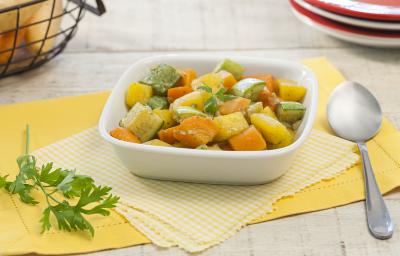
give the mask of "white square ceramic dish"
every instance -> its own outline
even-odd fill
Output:
[[[277,178],[286,172],[290,166],[298,149],[310,134],[317,110],[318,86],[316,78],[310,70],[302,65],[295,62],[257,57],[224,56],[213,54],[183,55],[166,55],[146,58],[133,63],[121,77],[112,92],[103,110],[99,123],[99,130],[101,135],[107,142],[111,143],[122,162],[130,171],[139,176],[157,179],[222,184],[236,184],[245,185],[266,183]],[[296,135],[295,143],[281,149],[260,151],[213,151],[163,147],[130,143],[118,140],[110,136],[109,132],[112,128],[117,127],[119,122],[128,111],[124,101],[125,92],[131,82],[138,81],[146,75],[150,69],[161,63],[165,63],[178,68],[194,68],[200,75],[211,71],[219,61],[225,58],[229,58],[243,65],[246,70],[244,74],[270,73],[282,78],[294,80],[307,88],[307,93],[304,100],[306,111],[303,121]]]

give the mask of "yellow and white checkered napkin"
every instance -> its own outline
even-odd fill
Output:
[[[157,245],[165,247],[178,246],[190,252],[200,251],[219,243],[231,236],[247,223],[254,219],[272,211],[274,202],[283,197],[293,195],[300,190],[321,180],[331,178],[353,165],[359,160],[359,156],[354,153],[354,144],[328,134],[314,130],[308,140],[300,150],[292,167],[283,177],[269,184],[254,186],[238,186],[194,184],[180,182],[160,181],[152,180],[136,177],[121,164],[110,145],[102,140],[96,128],[92,128],[33,152],[41,163],[51,161],[57,166],[61,166],[65,168],[76,168],[80,174],[90,175],[100,184],[111,186],[115,194],[121,196],[121,201],[116,210],[123,215],[136,227]]]

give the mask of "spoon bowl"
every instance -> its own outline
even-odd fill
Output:
[[[327,114],[330,126],[334,130],[336,134],[343,138],[356,142],[362,142],[371,139],[380,129],[382,121],[382,112],[379,104],[375,97],[363,86],[354,82],[344,82],[335,89],[330,98],[327,108]]]
[[[375,136],[380,129],[382,121],[382,112],[379,104],[375,97],[362,85],[355,82],[344,82],[336,88],[330,97],[327,108],[327,115],[330,126],[335,133],[342,138],[356,142],[360,151],[362,158],[365,187],[365,196],[366,214],[369,231],[375,238],[382,239],[387,239],[392,236],[394,228],[393,222],[383,199],[374,175],[373,169],[369,159],[368,152],[365,142]]]

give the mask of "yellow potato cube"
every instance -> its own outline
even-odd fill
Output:
[[[214,120],[219,128],[219,130],[217,134],[214,139],[216,141],[222,141],[226,140],[235,135],[240,133],[249,127],[249,125],[246,120],[242,112],[236,112],[226,115],[219,116],[214,118]]]
[[[142,144],[157,146],[170,147],[171,147],[173,146],[165,142],[158,139],[154,139],[152,140],[148,141]]]
[[[261,111],[259,112],[262,113],[271,117],[277,120],[278,119],[273,110],[268,106],[267,106]]]
[[[287,128],[281,123],[277,120],[265,114],[261,113],[251,114],[251,122],[263,135],[267,142],[274,144],[279,144],[285,141],[290,144],[292,140],[291,138],[292,136]]]
[[[205,91],[201,90],[197,91],[194,91],[183,96],[175,100],[171,105],[173,110],[181,106],[187,106],[195,108],[198,110],[203,111],[204,107],[204,103],[206,100],[209,94]]]
[[[176,125],[176,123],[174,119],[171,111],[167,109],[154,109],[153,112],[157,115],[164,121],[162,129],[166,129],[171,127],[175,125]]]
[[[271,149],[276,149],[285,147],[293,143],[295,134],[294,133],[291,129],[288,129],[290,136],[287,137],[279,143],[277,144],[270,144],[269,147]]]
[[[151,108],[140,103],[136,103],[119,123],[121,127],[127,128],[143,142],[147,141],[152,139],[163,126],[163,120],[153,112]]]
[[[222,149],[217,145],[219,144],[215,144],[207,147],[209,148],[207,149],[212,150],[216,150],[221,151]]]
[[[278,80],[279,94],[280,98],[285,101],[301,101],[304,97],[307,91],[308,90],[304,87],[291,80],[280,79]]]
[[[181,148],[187,148],[189,147],[179,142],[178,142],[176,144],[175,142],[172,146],[174,147]]]
[[[219,89],[223,87],[223,78],[218,74],[213,73],[209,73],[209,74],[204,75],[192,81],[192,89],[195,90],[199,87],[202,86],[207,86],[211,88],[213,93],[216,93]]]
[[[146,104],[148,101],[152,96],[152,87],[150,86],[134,82],[136,83],[133,83],[129,86],[125,96],[125,101],[128,107],[132,107],[137,103]]]

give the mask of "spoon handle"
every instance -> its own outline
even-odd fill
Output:
[[[357,144],[360,151],[362,158],[364,176],[365,184],[365,195],[366,199],[365,203],[366,207],[366,215],[369,229],[371,233],[375,238],[382,239],[387,239],[392,236],[394,227],[393,222],[383,199],[375,178],[373,170],[370,161],[366,145],[362,142]]]

